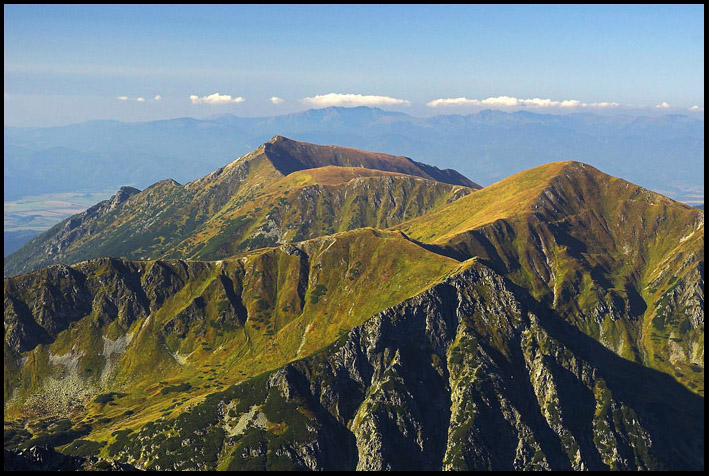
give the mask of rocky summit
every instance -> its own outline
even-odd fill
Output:
[[[166,179],[142,191],[125,186],[116,195],[38,236],[5,261],[4,433],[6,469],[237,470],[702,470],[704,466],[704,213],[579,162],[556,162],[524,171],[483,189],[455,171],[438,169],[404,157],[298,142],[277,135],[265,145],[204,177],[184,185]]]

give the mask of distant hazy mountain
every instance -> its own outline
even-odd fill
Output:
[[[61,127],[41,128],[4,128],[5,176],[5,200],[33,193],[98,189],[128,185],[142,188],[169,176],[182,183],[195,179],[255,148],[277,134],[308,142],[339,145],[406,156],[443,168],[453,168],[483,185],[489,185],[509,175],[550,161],[576,160],[585,162],[681,201],[691,201],[693,195],[703,197],[704,176],[704,121],[681,115],[668,115],[657,117],[601,116],[588,113],[564,115],[539,114],[523,111],[510,113],[488,110],[469,115],[447,115],[424,118],[369,107],[346,108],[332,107],[276,117],[248,118],[225,115],[203,120],[186,118],[139,123],[95,121]]]
[[[31,230],[23,230],[19,231],[14,231],[4,232],[4,256],[7,256],[18,249],[33,237],[39,234],[39,231]]]

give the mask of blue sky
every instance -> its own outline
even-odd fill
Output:
[[[141,121],[187,116],[200,117],[228,113],[245,116],[270,116],[330,105],[372,105],[420,116],[469,113],[488,108],[550,112],[649,113],[675,112],[704,116],[704,5],[639,6],[283,6],[32,6],[4,5],[4,124],[23,126],[58,125],[94,119]]]

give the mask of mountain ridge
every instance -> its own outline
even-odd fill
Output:
[[[136,259],[164,257],[197,257],[211,259],[225,257],[236,251],[258,248],[364,226],[386,227],[480,188],[476,184],[454,171],[428,167],[404,157],[361,151],[356,149],[303,143],[276,136],[269,142],[203,177],[183,185],[172,179],[164,179],[139,192],[132,188],[130,198],[121,191],[105,205],[97,206],[52,228],[6,258],[4,267],[5,275],[19,273],[58,261],[69,262],[102,256],[121,256]],[[184,255],[186,248],[174,249],[186,241],[196,255]],[[374,213],[367,204],[369,200],[385,204]],[[310,178],[300,184],[289,177],[294,174]],[[218,242],[203,242],[218,236]],[[232,230],[230,234],[221,233],[226,227]],[[328,182],[319,186],[318,177]],[[307,180],[316,182],[308,187]],[[322,205],[313,209],[315,202]]]
[[[323,146],[296,141],[277,135],[264,145],[264,151],[278,170],[285,175],[299,170],[323,167],[327,165],[333,166],[350,167],[356,166],[385,171],[404,173],[455,185],[463,185],[471,188],[478,189],[482,187],[453,170],[449,169],[441,170],[436,167],[430,166],[416,162],[407,157],[363,151],[353,148],[329,145]]]
[[[433,251],[462,260],[478,255],[495,270],[531,292],[533,296],[553,308],[569,322],[624,357],[666,371],[694,390],[703,393],[703,259],[704,212],[604,173],[588,165],[572,161],[552,163],[522,172],[427,214],[392,227]],[[663,310],[669,298],[681,303],[682,312],[674,315]]]
[[[466,266],[431,287],[367,319],[320,352],[234,385],[218,387],[174,413],[187,402],[184,398],[149,417],[119,416],[132,402],[125,392],[103,394],[114,406],[93,404],[88,407],[103,421],[115,420],[120,427],[87,421],[95,430],[89,437],[63,447],[68,455],[87,456],[82,448],[103,447],[99,455],[147,469],[424,469],[698,469],[702,468],[703,398],[691,394],[668,376],[618,357],[558,318],[509,281],[478,260],[471,260]],[[148,387],[154,401],[169,402],[174,388],[190,388],[169,377],[164,383]],[[159,434],[169,434],[189,443],[166,451]],[[253,412],[266,420],[266,429],[253,419]],[[123,352],[140,342],[133,338]],[[223,382],[221,369],[216,382]]]

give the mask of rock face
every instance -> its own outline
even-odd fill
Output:
[[[127,443],[114,454],[119,460],[155,469],[215,469],[406,470],[639,469],[693,470],[703,469],[703,399],[685,389],[668,376],[623,359],[559,319],[552,310],[539,307],[525,292],[482,264],[474,263],[466,270],[364,322],[321,353],[215,394],[177,418],[158,420],[127,436]]]
[[[4,471],[10,471],[127,471],[138,471],[133,465],[92,457],[88,458],[69,456],[57,452],[50,445],[34,446],[27,449],[12,451],[4,450]]]
[[[219,382],[231,383],[281,366],[299,356],[307,355],[333,342],[341,334],[375,314],[419,292],[457,268],[460,262],[427,251],[396,232],[378,231],[370,228],[339,234],[336,238],[318,239],[255,252],[239,258],[211,262],[187,260],[134,261],[116,258],[99,258],[70,266],[56,265],[4,281],[5,372],[3,385],[7,411],[46,416],[74,413],[72,407],[101,393],[133,391],[170,379],[194,384],[204,365],[219,369]],[[387,279],[395,272],[400,281]],[[136,410],[133,404],[123,410]]]

